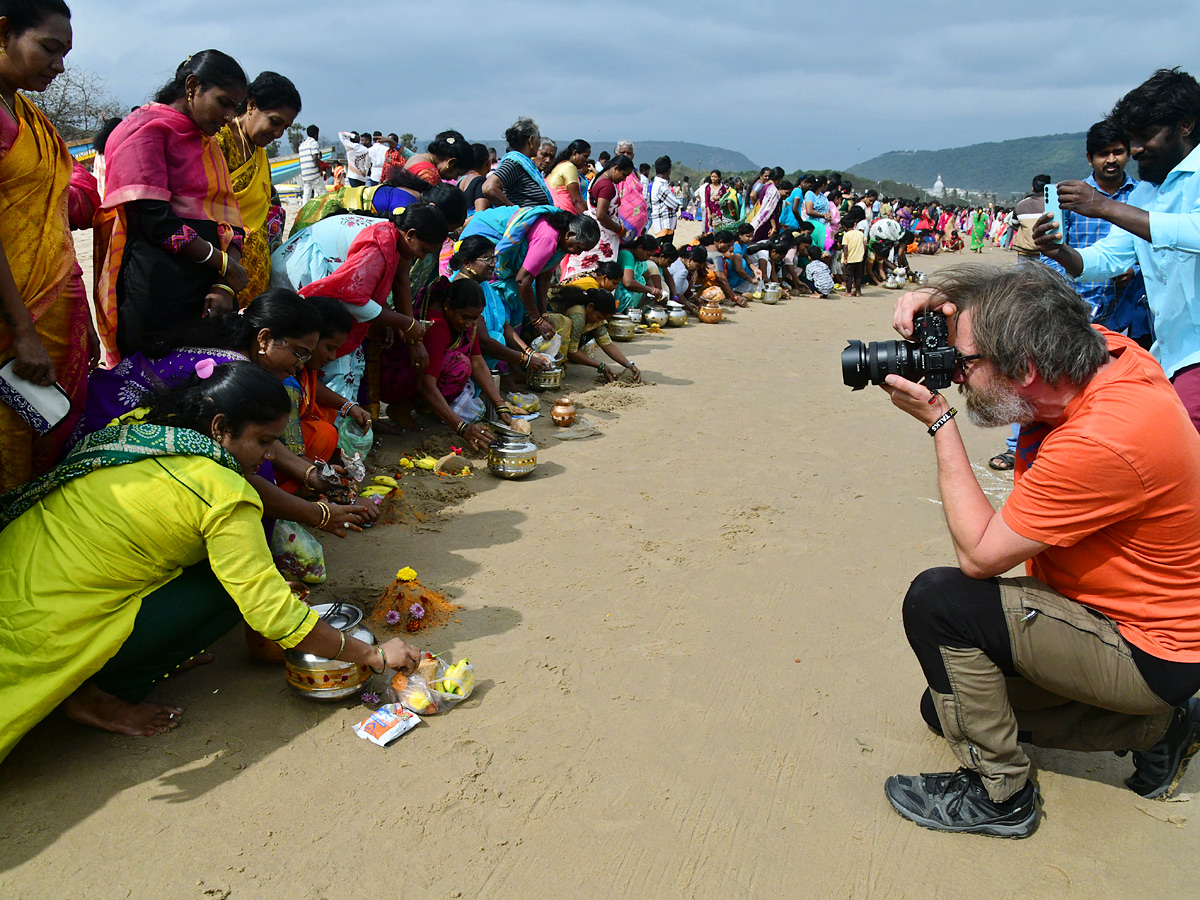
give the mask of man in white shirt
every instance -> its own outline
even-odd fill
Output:
[[[383,169],[390,146],[381,132],[375,131],[373,135],[373,142],[369,150],[370,169],[367,185],[377,185],[381,183]]]
[[[315,124],[307,127],[307,138],[299,145],[299,157],[301,181],[303,190],[301,204],[307,203],[312,198],[322,196],[325,192],[325,184],[320,171],[321,150],[318,142],[319,128]]]
[[[349,187],[360,187],[366,184],[370,166],[369,155],[369,149],[361,143],[360,134],[353,132],[339,132],[338,136],[345,148],[347,161],[347,182]]]

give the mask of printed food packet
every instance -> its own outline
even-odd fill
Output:
[[[360,736],[382,747],[391,741],[406,733],[420,723],[419,717],[395,704],[386,704],[378,709],[362,722],[353,726],[355,732]]]

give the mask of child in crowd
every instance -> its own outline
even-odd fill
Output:
[[[827,298],[834,287],[834,283],[829,267],[823,260],[824,252],[816,246],[809,246],[808,255],[810,261],[807,266],[805,272],[806,279],[813,290],[823,298]]]
[[[857,226],[866,218],[862,207],[853,206],[844,221],[846,229],[841,236],[843,265],[846,277],[845,286],[849,296],[862,296],[861,291],[866,254],[866,234]]]

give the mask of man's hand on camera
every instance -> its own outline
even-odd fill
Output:
[[[881,389],[888,393],[891,398],[893,405],[911,415],[928,427],[940,418],[950,407],[949,401],[943,396],[918,383],[910,381],[898,375],[888,375]]]
[[[928,309],[933,309],[940,312],[949,318],[956,313],[956,308],[953,304],[945,302],[938,304],[936,300],[936,293],[929,289],[923,288],[911,292],[907,292],[897,300],[894,312],[893,325],[894,329],[906,339],[911,339],[913,332],[913,319],[916,314]]]

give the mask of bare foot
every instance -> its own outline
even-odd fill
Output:
[[[153,736],[177,728],[184,710],[179,707],[145,703],[131,704],[101,690],[88,681],[78,689],[61,705],[66,715],[75,721],[103,730],[131,736]]]

